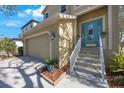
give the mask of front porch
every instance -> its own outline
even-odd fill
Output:
[[[119,33],[118,16],[118,6],[106,6],[104,7],[90,12],[86,14],[83,14],[77,17],[77,31],[78,29],[77,35],[78,33],[77,38],[78,38],[73,51],[70,57],[70,71],[71,73],[80,77],[83,78],[98,82],[103,84],[106,82],[107,82],[105,78],[106,74],[105,69],[105,62],[104,62],[106,58],[110,58],[112,54],[112,52],[114,52],[118,53],[119,51]],[[106,32],[106,38],[101,38],[101,32]],[[116,39],[115,37],[116,35]],[[107,50],[107,54],[106,52]]]

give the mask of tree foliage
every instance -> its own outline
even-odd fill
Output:
[[[0,40],[0,44],[2,51],[6,52],[6,53],[9,58],[9,54],[11,53],[12,55],[14,53],[16,49],[16,45],[14,41],[13,43],[10,38],[4,38],[1,42]]]
[[[2,50],[2,42],[0,40],[0,53]]]
[[[15,14],[17,10],[17,6],[15,5],[0,5],[0,12],[1,12],[6,15],[9,16],[11,16]]]

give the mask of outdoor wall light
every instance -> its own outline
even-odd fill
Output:
[[[55,33],[51,33],[50,37],[53,41],[55,37]]]

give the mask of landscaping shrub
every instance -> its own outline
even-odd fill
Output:
[[[120,54],[114,54],[111,61],[109,68],[111,72],[113,72],[121,69],[123,72],[124,68],[124,54],[122,53],[118,53]]]
[[[46,64],[48,65],[52,65],[57,68],[58,66],[58,62],[56,58],[49,58],[51,59],[46,59]]]
[[[124,85],[124,76],[123,76],[119,75],[121,76],[116,76],[113,81],[115,81],[113,82],[119,85]]]
[[[8,58],[10,55],[8,54],[15,54],[16,50],[16,46],[17,47],[14,41],[13,43],[10,38],[6,38],[2,39],[2,41],[0,43],[0,47],[2,51],[6,52]]]
[[[20,56],[23,56],[23,47],[18,47],[18,52]]]

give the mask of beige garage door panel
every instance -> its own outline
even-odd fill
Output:
[[[26,54],[33,57],[42,58],[46,58],[44,59],[49,58],[49,39],[48,34],[43,34],[45,35],[38,36],[33,38],[27,39],[26,43],[27,41],[26,46],[27,44],[27,52],[26,50],[27,53]]]

